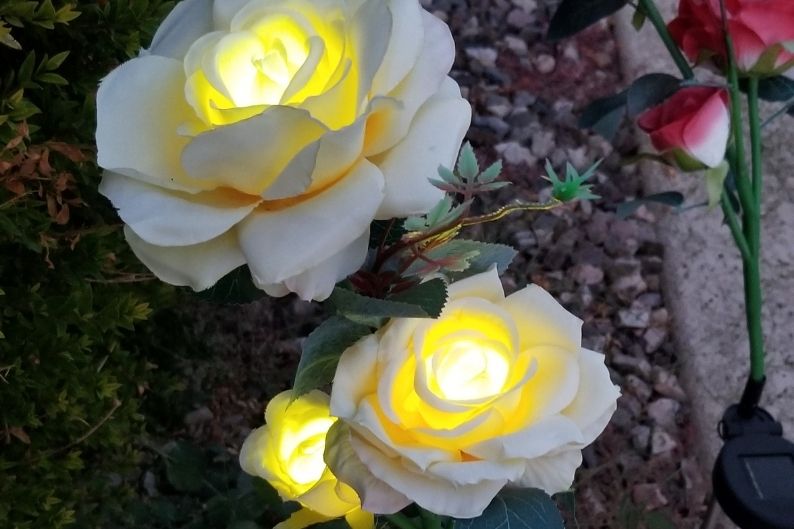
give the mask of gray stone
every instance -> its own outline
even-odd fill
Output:
[[[611,364],[618,368],[625,370],[640,376],[647,381],[651,380],[652,372],[652,365],[644,358],[640,358],[620,353],[616,353],[610,356]]]
[[[512,106],[509,99],[505,97],[496,95],[490,95],[486,101],[486,109],[492,114],[502,119],[512,112]]]
[[[645,351],[648,353],[655,353],[667,339],[667,332],[665,329],[657,327],[651,327],[644,332],[643,337],[645,344]]]
[[[631,431],[631,437],[632,445],[637,452],[643,455],[647,453],[649,447],[651,435],[651,428],[644,425],[635,425]]]
[[[208,422],[214,418],[213,412],[206,407],[201,407],[186,414],[184,418],[184,422],[187,426],[191,426],[202,423]]]
[[[626,377],[625,384],[625,389],[637,397],[641,401],[647,401],[652,394],[652,389],[647,383],[637,376],[633,374],[631,374]]]
[[[549,130],[539,131],[532,136],[531,149],[534,155],[539,158],[546,158],[554,150],[555,142],[554,132]]]
[[[650,322],[650,313],[648,309],[634,303],[629,309],[623,309],[618,311],[618,322],[621,327],[640,329],[644,329],[648,327]]]
[[[653,389],[661,395],[683,402],[687,400],[687,396],[675,375],[667,371],[660,368],[658,368],[654,371],[653,378]]]
[[[655,510],[665,506],[669,503],[667,499],[662,492],[659,484],[655,483],[647,483],[632,486],[632,500],[639,506],[647,510]]]
[[[537,246],[537,239],[534,232],[530,230],[524,230],[513,233],[513,238],[514,242],[519,249],[523,249],[530,248]]]
[[[556,66],[556,61],[553,56],[546,54],[540,54],[534,58],[533,62],[536,69],[538,73],[543,74],[549,74],[555,70]]]
[[[527,107],[533,105],[537,99],[534,95],[529,92],[525,91],[516,91],[513,96],[513,102],[514,106],[519,107]]]
[[[499,54],[494,48],[486,47],[471,47],[465,49],[466,55],[478,62],[482,65],[488,67],[494,67]]]
[[[472,121],[472,125],[475,126],[485,128],[491,131],[499,137],[500,139],[505,137],[510,132],[510,126],[503,120],[495,116],[483,116],[475,115]]]
[[[514,28],[520,29],[524,28],[528,26],[534,22],[534,18],[531,14],[526,11],[522,9],[518,8],[519,9],[513,9],[508,15],[506,20],[508,25]]]
[[[517,7],[529,13],[537,9],[537,0],[512,0],[512,4]]]
[[[676,424],[676,416],[680,408],[680,404],[675,400],[668,398],[660,398],[650,403],[647,408],[648,415],[656,425],[671,429],[675,428]]]
[[[612,283],[611,290],[617,295],[619,299],[625,303],[631,303],[638,295],[647,290],[647,285],[642,275],[638,273],[634,273],[619,278]],[[636,306],[641,307],[647,312],[649,308],[643,303],[639,302]],[[646,322],[642,327],[648,326]]]
[[[527,148],[516,142],[504,142],[496,145],[494,148],[507,163],[514,165],[526,164],[527,165],[533,165],[538,161]]]
[[[604,278],[604,271],[600,268],[586,263],[582,264],[581,263],[574,266],[572,273],[573,278],[577,283],[585,285],[595,285],[601,283]]]
[[[511,35],[504,36],[504,41],[508,49],[514,52],[518,57],[524,57],[528,55],[528,48],[527,44],[525,40],[515,36]]]
[[[651,438],[651,454],[656,455],[672,451],[678,447],[678,444],[672,436],[660,428],[654,428]]]

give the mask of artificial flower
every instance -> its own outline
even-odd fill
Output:
[[[115,69],[102,81],[97,96],[98,125],[96,134],[99,164],[105,169],[100,191],[111,200],[125,224],[126,238],[139,259],[164,281],[202,291],[236,268],[247,264],[256,285],[275,297],[294,292],[305,300],[329,297],[335,283],[357,270],[366,258],[369,228],[373,220],[425,213],[442,195],[428,180],[440,164],[451,165],[470,122],[470,105],[462,99],[458,85],[447,75],[454,59],[454,44],[447,25],[420,7],[419,0],[183,0],[164,20],[146,51]]]
[[[615,410],[619,391],[612,383],[602,355],[581,347],[581,321],[563,308],[545,291],[534,284],[506,297],[495,268],[449,285],[449,301],[437,319],[395,318],[375,334],[364,337],[342,354],[334,379],[331,397],[331,413],[341,419],[329,430],[325,459],[336,475],[354,488],[361,499],[364,510],[376,513],[393,513],[414,502],[433,513],[461,518],[478,517],[504,486],[540,488],[551,494],[569,489],[582,459],[581,450],[601,433]]]
[[[274,529],[302,529],[307,526],[344,516],[353,529],[374,529],[374,519],[373,515],[363,511],[356,493],[348,486],[338,481],[323,460],[327,432],[336,419],[329,415],[329,397],[320,391],[313,391],[290,402],[292,398],[292,391],[285,391],[274,397],[266,407],[265,416],[266,425],[254,430],[246,439],[240,452],[240,465],[246,473],[268,480],[284,501],[297,501],[303,508],[292,514],[289,519],[277,525]]]

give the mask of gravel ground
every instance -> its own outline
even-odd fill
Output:
[[[584,321],[584,346],[606,353],[613,379],[623,390],[617,413],[601,438],[585,451],[585,462],[576,479],[576,518],[569,514],[568,527],[624,529],[696,528],[703,513],[707,483],[694,456],[694,434],[689,421],[689,403],[677,380],[677,355],[668,331],[668,316],[660,286],[663,250],[654,233],[655,212],[642,207],[630,219],[620,220],[614,215],[615,204],[639,195],[639,179],[632,168],[621,167],[620,158],[603,139],[577,130],[576,111],[593,98],[616,92],[622,85],[614,39],[607,24],[596,26],[574,39],[555,44],[544,43],[543,38],[555,0],[422,0],[425,6],[450,24],[458,46],[458,57],[452,73],[474,107],[473,125],[468,137],[484,164],[500,157],[505,161],[505,176],[515,183],[483,206],[488,209],[516,198],[537,200],[547,187],[540,176],[547,157],[558,169],[567,161],[582,170],[603,157],[594,191],[603,198],[532,216],[516,216],[474,231],[466,236],[510,244],[521,251],[503,281],[508,292],[532,282],[541,285]],[[214,336],[207,344],[215,353],[215,360],[194,373],[194,382],[210,396],[185,418],[186,432],[205,443],[220,443],[236,450],[250,427],[259,425],[266,398],[289,386],[302,340],[320,320],[318,307],[289,298],[221,309],[206,305],[196,307],[199,331]],[[620,153],[635,150],[634,139],[627,135],[618,141]]]

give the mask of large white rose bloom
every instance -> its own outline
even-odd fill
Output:
[[[581,321],[558,304],[545,290],[533,285],[505,297],[496,269],[450,285],[448,302],[438,319],[394,318],[377,333],[363,338],[341,355],[331,394],[331,414],[340,418],[327,434],[325,459],[336,476],[357,491],[365,510],[379,514],[393,513],[414,502],[433,513],[461,518],[478,517],[504,486],[540,488],[551,494],[569,489],[582,459],[581,450],[602,432],[614,412],[619,391],[612,383],[602,355],[581,347]]]
[[[295,291],[303,299],[325,299],[338,281],[357,270],[366,258],[369,226],[373,220],[427,212],[442,194],[427,182],[440,164],[451,165],[470,121],[470,107],[448,74],[454,58],[454,44],[447,25],[422,9],[417,0],[183,0],[168,16],[156,33],[150,48],[109,74],[98,89],[98,163],[106,170],[99,190],[113,202],[126,226],[126,238],[139,259],[164,281],[203,291],[235,268],[248,263],[255,284],[275,297]]]

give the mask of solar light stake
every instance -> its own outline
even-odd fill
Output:
[[[719,426],[720,435],[725,442],[718,456],[712,475],[714,496],[723,510],[734,523],[742,529],[794,529],[794,444],[783,438],[782,425],[758,405],[765,380],[756,381],[751,378],[748,382],[740,402],[729,407],[726,411]],[[714,509],[710,508],[709,517],[713,516]]]

